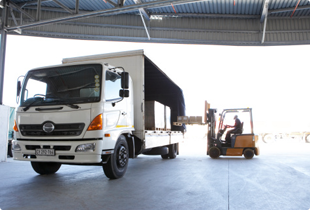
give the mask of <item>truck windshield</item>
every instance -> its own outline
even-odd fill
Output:
[[[25,79],[21,95],[21,106],[28,106],[32,105],[38,106],[62,104],[87,103],[100,101],[101,91],[102,69],[102,65],[98,64],[90,64],[86,65],[80,65],[60,67],[50,68],[29,71]]]

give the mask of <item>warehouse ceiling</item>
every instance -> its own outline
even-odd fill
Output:
[[[232,45],[245,45],[249,46],[268,45],[310,44],[310,0],[207,0],[203,1],[195,0],[35,0],[9,0],[7,4],[8,23],[5,28],[9,34],[16,34],[45,37],[91,40],[102,40],[119,41],[161,43],[211,44]],[[4,0],[0,0],[4,9]]]

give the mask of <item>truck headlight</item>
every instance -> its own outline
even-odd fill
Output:
[[[87,143],[89,144],[84,144],[78,145],[75,151],[78,152],[91,152],[95,151],[95,149],[96,143]]]
[[[12,142],[12,147],[11,147],[13,151],[21,151],[21,148],[19,144],[15,141]]]

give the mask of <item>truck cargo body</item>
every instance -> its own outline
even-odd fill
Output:
[[[156,148],[167,147],[177,144],[182,138],[183,127],[171,126],[171,122],[176,121],[178,115],[184,115],[185,107],[182,90],[171,80],[148,58],[144,54],[143,50],[132,51],[64,59],[62,65],[40,68],[29,71],[25,77],[21,90],[20,105],[16,111],[15,138],[13,142],[14,159],[36,162],[50,162],[54,163],[112,165],[113,158],[117,159],[116,152],[124,159],[118,163],[126,170],[128,157],[133,158],[138,155]],[[156,101],[168,107],[171,111],[170,121],[169,129],[147,130],[145,120],[146,114],[145,105],[146,101]],[[123,71],[129,72],[128,87],[123,87]],[[110,175],[111,165],[109,169],[104,168],[106,175],[110,178],[118,178],[122,176]],[[124,94],[128,89],[129,95]],[[36,88],[31,87],[31,82]]]

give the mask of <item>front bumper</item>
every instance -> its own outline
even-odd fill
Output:
[[[61,163],[84,164],[94,164],[102,162],[102,140],[73,141],[39,141],[17,140],[13,140],[13,149],[17,143],[20,147],[20,151],[13,150],[13,156],[14,160],[28,161],[45,162],[57,162]],[[36,155],[36,149],[54,149],[56,155],[50,156],[44,156]],[[95,143],[95,147],[94,151],[82,151],[76,152],[76,148],[80,145],[85,144],[90,144]]]

